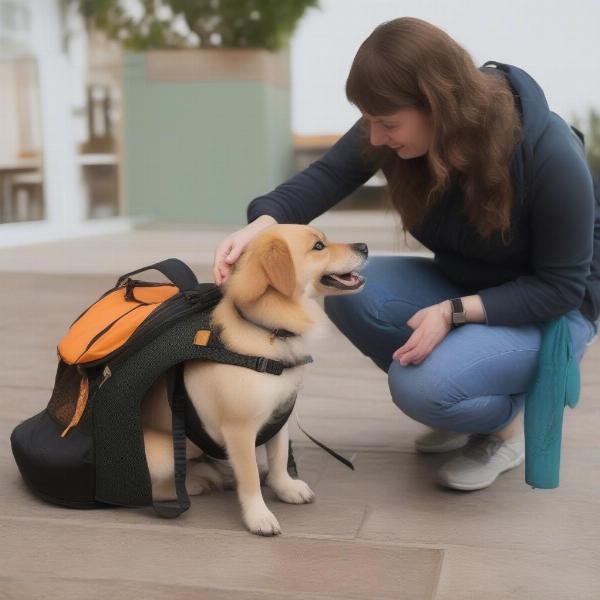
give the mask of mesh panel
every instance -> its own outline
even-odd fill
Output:
[[[57,371],[55,383],[52,395],[47,408],[51,415],[57,420],[66,425],[69,424],[74,414],[80,389],[81,376],[76,366],[68,365],[60,361]]]

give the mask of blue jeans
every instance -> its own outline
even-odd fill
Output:
[[[448,281],[431,258],[415,256],[376,256],[370,258],[361,272],[368,280],[362,292],[344,296],[329,296],[324,299],[325,312],[342,333],[365,355],[386,373],[393,402],[408,416],[435,429],[472,433],[494,433],[506,427],[523,407],[524,394],[530,387],[537,371],[537,357],[541,342],[541,329],[535,324],[515,326],[492,326],[481,323],[468,323],[457,329],[451,330],[438,346],[418,365],[401,366],[391,355],[408,340],[413,330],[405,323],[420,309],[453,297],[465,296],[473,293]],[[579,310],[573,310],[566,315],[572,339],[575,358],[580,361],[587,346],[594,340],[599,327],[583,316]]]

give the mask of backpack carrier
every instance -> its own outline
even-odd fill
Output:
[[[171,258],[120,276],[116,283],[74,321],[56,349],[59,360],[52,394],[46,409],[18,425],[11,434],[12,451],[24,481],[36,495],[49,502],[72,508],[86,509],[118,505],[128,507],[153,506],[159,516],[174,518],[189,508],[190,502],[185,487],[186,465],[186,435],[210,457],[217,459],[227,458],[226,450],[208,436],[186,392],[183,377],[183,361],[201,359],[247,367],[266,374],[279,375],[286,369],[313,361],[309,355],[294,364],[262,357],[239,354],[226,349],[210,322],[212,310],[223,296],[216,284],[198,282],[192,270],[180,260]],[[166,372],[168,398],[171,407],[177,501],[153,502],[150,476],[145,454],[140,405],[150,386]],[[294,409],[295,393],[284,412],[266,424],[257,435],[256,446],[265,443],[281,429]],[[172,283],[159,283],[136,280],[130,276],[151,269],[160,270]],[[288,471],[294,477],[297,473],[290,441]]]

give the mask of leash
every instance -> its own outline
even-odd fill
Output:
[[[326,446],[307,433],[301,425],[299,420],[297,408],[294,412],[297,424],[300,429],[308,438],[335,458],[350,469],[355,470],[353,462],[357,454],[356,452],[352,455],[350,459],[347,459]]]

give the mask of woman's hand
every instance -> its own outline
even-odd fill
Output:
[[[407,323],[414,331],[406,343],[395,351],[392,358],[399,361],[401,365],[405,366],[412,363],[416,365],[420,364],[445,337],[451,329],[451,307],[449,299],[441,303],[427,307],[416,312]]]
[[[274,218],[268,215],[262,215],[243,228],[231,234],[222,240],[215,250],[213,268],[213,277],[215,285],[221,285],[229,276],[234,264],[239,257],[250,240],[251,240],[261,231],[277,222]]]

